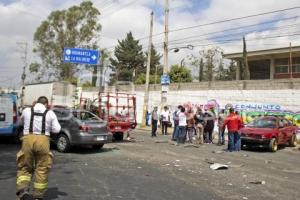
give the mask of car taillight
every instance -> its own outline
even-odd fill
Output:
[[[17,123],[17,108],[15,102],[13,105],[13,123]]]
[[[83,132],[89,132],[90,128],[89,126],[85,125],[80,125],[80,130]]]

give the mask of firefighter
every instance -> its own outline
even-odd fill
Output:
[[[61,131],[61,127],[54,112],[47,109],[48,105],[48,99],[44,96],[38,98],[36,104],[31,108],[25,108],[22,113],[21,121],[24,125],[21,150],[17,154],[17,178],[16,183],[17,191],[17,195],[20,200],[42,200],[45,192],[46,192],[48,184],[48,172],[51,167],[53,160],[53,155],[50,151],[50,132],[57,133]],[[33,178],[34,174],[33,191],[32,196],[29,192],[31,181]]]

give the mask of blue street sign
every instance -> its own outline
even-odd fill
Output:
[[[93,65],[97,65],[98,63],[98,59],[100,55],[99,56],[99,51],[95,50],[84,49],[76,48],[64,48],[64,62],[71,63],[84,64]]]
[[[169,85],[170,83],[170,79],[169,75],[162,75],[161,78],[161,85]]]

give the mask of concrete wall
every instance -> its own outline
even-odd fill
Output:
[[[284,110],[300,111],[300,105],[299,101],[300,97],[300,79],[294,79],[290,80],[262,80],[240,81],[209,82],[197,83],[171,84],[168,93],[168,105],[173,109],[180,104],[199,106],[200,105],[206,105],[208,101],[214,99],[222,107],[229,103],[237,106],[238,107],[250,105],[253,106],[273,108]],[[151,110],[155,106],[160,106],[161,93],[160,95],[161,85],[150,85],[149,105]],[[144,96],[144,85],[134,87],[137,98],[137,120],[140,124],[142,120],[142,112]],[[93,97],[97,97],[98,89],[96,88],[87,91],[83,91],[82,96]],[[132,89],[130,87],[123,86],[119,87],[119,91],[127,91]],[[105,90],[110,91],[116,89],[114,88],[108,88]]]

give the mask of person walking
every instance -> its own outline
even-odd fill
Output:
[[[214,124],[215,118],[214,113],[208,110],[206,110],[206,112],[204,114],[205,127],[204,128],[204,137],[205,135],[204,139],[205,143],[211,144],[213,142],[212,135],[214,128]]]
[[[225,134],[225,129],[222,128],[226,116],[225,115],[225,109],[221,109],[221,110],[218,117],[218,130],[219,134],[218,141],[218,145],[224,145],[225,143],[224,132]]]
[[[179,131],[177,139],[177,144],[181,144],[185,143],[186,135],[187,118],[185,113],[185,109],[186,108],[182,107],[180,108],[180,112],[178,116],[179,120],[178,127]]]
[[[25,108],[22,113],[21,117],[21,121],[24,125],[21,150],[17,154],[17,178],[16,183],[17,191],[17,195],[20,200],[28,200],[32,199],[37,200],[42,200],[47,189],[48,185],[48,174],[53,162],[53,155],[50,151],[50,133],[60,133],[61,127],[54,112],[47,109],[48,105],[48,99],[44,96],[40,96],[35,105],[31,108]],[[34,172],[35,179],[33,185],[33,193],[32,196],[29,192],[32,177]]]
[[[178,134],[179,130],[178,128],[179,128],[178,126],[179,122],[179,118],[178,116],[181,111],[182,110],[180,110],[182,106],[180,104],[174,112],[173,115],[174,128],[173,130],[172,139],[173,141],[177,141]]]
[[[203,144],[203,136],[205,124],[204,118],[204,114],[201,108],[197,108],[197,111],[194,117],[195,121],[196,130],[198,143],[201,144]]]
[[[241,149],[241,135],[240,131],[238,131],[237,138],[237,140],[235,148],[236,151],[240,151]],[[239,120],[239,130],[244,127],[242,116],[240,115],[238,111],[235,112],[235,113],[237,116]]]
[[[157,135],[156,136],[158,121],[158,111],[157,107],[154,107],[154,109],[151,114],[151,122],[152,126],[151,137],[156,137]]]
[[[170,114],[169,110],[167,106],[164,106],[164,109],[161,114],[162,130],[162,135],[166,135],[169,133],[167,132],[169,121],[170,123]]]
[[[187,117],[187,141],[191,143],[193,142],[193,139],[195,131],[195,123],[193,110],[191,108],[188,110]]]
[[[229,141],[228,142],[229,145],[227,146],[229,147],[228,151],[232,152],[233,151],[237,151],[238,149],[237,144],[238,146],[238,132],[239,130],[242,126],[242,122],[240,118],[236,115],[233,108],[228,109],[230,113],[225,119],[222,127],[224,130],[227,125]]]

